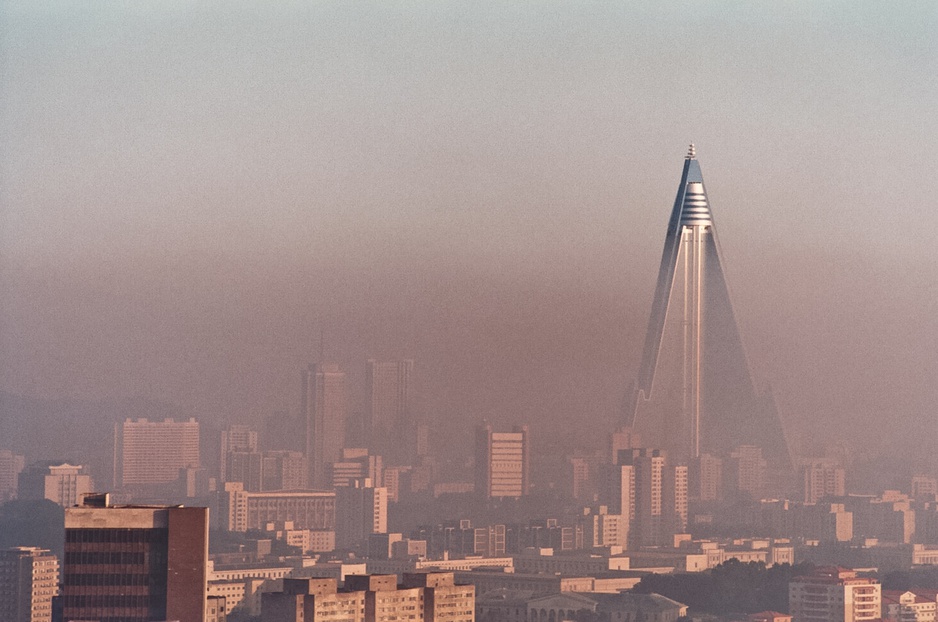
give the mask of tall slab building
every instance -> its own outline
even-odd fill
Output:
[[[347,414],[347,397],[346,376],[336,364],[312,364],[302,373],[302,388],[301,411],[305,427],[305,454],[309,470],[308,485],[315,488],[327,488],[331,486],[329,468],[332,463],[340,460],[342,450],[345,445],[345,433]]]
[[[412,410],[414,361],[410,359],[391,361],[379,361],[372,359],[367,361],[366,372],[366,410],[365,430],[370,448],[394,464],[412,463],[416,449],[415,445],[416,423]]]
[[[742,444],[761,447],[768,462],[777,469],[791,469],[790,457],[780,422],[769,393],[759,395],[754,386],[729,295],[713,216],[693,144],[684,161],[682,176],[667,230],[639,373],[632,416],[632,427],[641,434],[644,446],[664,449],[677,461],[688,461],[706,454],[725,456]]]

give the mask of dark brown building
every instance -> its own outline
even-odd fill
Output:
[[[173,506],[112,506],[105,495],[96,495],[86,499],[85,505],[66,509],[65,521],[66,535],[62,593],[65,620],[94,620],[98,622],[149,622],[153,620],[177,620],[181,622],[204,622],[207,592],[208,508]]]

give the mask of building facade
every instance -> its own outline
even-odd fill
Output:
[[[199,423],[191,417],[188,421],[177,421],[170,419],[155,421],[126,419],[123,423],[115,423],[114,474],[115,487],[120,488],[127,486],[163,484],[178,481],[182,469],[200,469],[199,439]]]
[[[336,546],[340,549],[361,549],[366,545],[371,535],[387,533],[387,519],[388,499],[386,487],[374,486],[370,479],[354,480],[351,486],[337,488],[335,492],[336,506]]]
[[[106,494],[86,497],[84,506],[65,509],[65,557],[63,567],[62,599],[65,620],[96,620],[102,622],[150,622],[154,620],[178,620],[182,622],[201,622],[205,618],[207,598],[208,508],[173,506],[115,506],[110,504]]]
[[[7,622],[52,622],[52,602],[59,590],[59,559],[48,550],[31,547],[18,547],[0,551],[0,620]]]
[[[295,529],[307,529],[315,532],[322,531],[334,532],[336,527],[336,492],[314,491],[280,491],[252,492],[244,490],[240,483],[226,483],[224,493],[220,496],[219,519],[219,526],[230,531],[243,532],[250,530],[264,530],[268,523],[279,523],[292,522]]]
[[[794,622],[854,622],[873,621],[881,618],[881,587],[877,579],[858,577],[855,571],[839,567],[818,567],[812,574],[795,578],[789,585],[789,608]]]
[[[476,429],[475,458],[475,492],[487,498],[519,498],[528,494],[530,475],[530,445],[529,430],[527,426],[516,426],[509,432],[495,432],[491,425],[486,424]]]
[[[308,485],[315,488],[325,489],[329,487],[329,468],[332,463],[339,461],[342,449],[345,445],[345,437],[347,418],[347,395],[346,376],[336,364],[312,364],[302,373],[302,390],[301,411],[305,424],[305,454],[309,468]]]
[[[372,446],[380,453],[393,449],[386,442],[390,439],[402,439],[414,426],[412,407],[412,381],[415,361],[408,359],[393,361],[378,361],[373,359],[366,362],[366,416],[365,427]]]

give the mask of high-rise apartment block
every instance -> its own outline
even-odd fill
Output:
[[[774,469],[791,469],[786,440],[770,394],[756,393],[729,295],[714,219],[693,144],[687,154],[667,230],[639,372],[631,426],[641,435],[644,445],[668,451],[671,457],[685,464],[705,453],[723,457],[740,445],[758,445]]]
[[[58,464],[45,462],[30,465],[20,473],[17,496],[21,499],[46,499],[65,507],[70,507],[79,504],[83,496],[93,491],[94,486],[91,476],[86,473],[85,467],[66,464]]]
[[[861,622],[881,619],[881,586],[876,579],[859,577],[856,572],[845,568],[835,567],[818,567],[809,575],[796,578],[789,583],[789,607],[794,622]]]
[[[0,551],[0,619],[4,622],[52,622],[52,599],[58,594],[59,582],[59,559],[48,550],[31,547],[18,547]]]
[[[427,573],[405,573],[402,578],[402,584],[404,588],[421,588],[424,593],[424,602],[423,621],[428,622],[475,622],[475,589],[473,585],[459,585],[455,583],[453,574],[444,572],[429,572]]]
[[[308,485],[317,488],[326,488],[330,487],[329,476],[329,468],[332,463],[339,461],[345,442],[345,433],[347,414],[347,398],[346,375],[334,364],[312,364],[302,374],[302,389],[301,414],[305,422],[305,453],[309,467]]]
[[[178,620],[182,622],[201,622],[205,616],[207,594],[208,508],[173,506],[113,506],[105,494],[85,497],[85,505],[65,510],[65,553],[62,594],[65,620],[89,620],[135,622],[150,622],[154,620]]]
[[[15,497],[17,489],[18,476],[25,466],[25,457],[15,453],[10,450],[0,450],[0,504]]]
[[[516,426],[509,432],[495,432],[491,425],[486,424],[477,428],[475,448],[475,492],[487,498],[518,498],[528,494],[530,473],[530,445],[529,430],[527,426]]]
[[[825,497],[841,497],[846,495],[845,476],[845,470],[836,459],[824,458],[806,461],[803,466],[804,502],[808,504],[813,504]]]
[[[687,467],[683,465],[670,465],[665,452],[651,449],[633,449],[630,455],[620,452],[620,461],[625,468],[620,468],[620,502],[623,506],[626,498],[631,499],[629,537],[629,547],[656,546],[670,545],[676,533],[681,533],[686,529],[688,506],[688,476]]]
[[[164,484],[177,481],[180,477],[180,472],[185,469],[198,469],[200,465],[199,442],[199,423],[191,418],[187,421],[176,421],[168,418],[162,421],[135,420],[127,419],[122,423],[115,423],[114,480],[116,487],[143,485]]]
[[[365,622],[365,593],[361,591],[339,591],[336,579],[329,578],[301,579],[284,578],[282,591],[262,593],[261,622]]]

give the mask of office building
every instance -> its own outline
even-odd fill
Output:
[[[25,466],[25,457],[15,453],[10,450],[0,450],[0,504],[15,497],[17,492],[18,476]]]
[[[363,549],[372,534],[387,533],[387,517],[388,501],[386,488],[373,485],[370,479],[355,480],[351,486],[336,488],[335,492],[336,514],[336,546],[340,549]]]
[[[87,474],[85,467],[66,464],[58,464],[47,462],[39,462],[31,465],[20,473],[18,484],[18,499],[46,499],[65,507],[70,507],[79,504],[83,496],[93,491],[94,486],[91,476]]]
[[[171,419],[156,421],[126,419],[123,423],[115,423],[114,470],[115,487],[163,484],[174,482],[180,479],[180,472],[185,469],[200,469],[199,439],[199,423],[191,417],[188,421],[175,421]]]
[[[713,217],[695,150],[692,144],[685,160],[682,176],[668,226],[639,372],[631,425],[641,436],[644,445],[666,450],[673,459],[686,463],[704,453],[724,456],[740,445],[758,445],[773,468],[791,470],[791,464],[785,437],[770,394],[759,395],[755,390],[728,291]]]
[[[529,430],[527,426],[516,426],[509,432],[495,432],[490,424],[486,424],[476,429],[475,458],[475,492],[487,498],[519,498],[528,494],[530,473],[530,445]]]
[[[409,359],[386,362],[382,362],[372,359],[367,361],[366,370],[366,389],[367,395],[366,428],[372,440],[377,440],[388,437],[396,430],[409,429],[413,424],[411,408],[414,361]]]
[[[65,620],[91,620],[133,622],[150,622],[156,620],[178,620],[182,622],[199,622],[204,620],[207,600],[208,508],[175,506],[116,506],[110,504],[107,495],[93,495],[85,498],[83,506],[65,509],[65,557],[63,567],[62,596]]]
[[[303,372],[301,411],[305,424],[305,454],[309,467],[308,485],[315,488],[326,488],[330,487],[329,476],[329,468],[332,463],[340,460],[342,449],[345,445],[345,433],[347,413],[347,398],[346,375],[334,364],[312,364]]]
[[[59,580],[59,559],[48,550],[31,547],[17,547],[0,551],[0,619],[4,622],[52,622],[52,600],[58,594]]]
[[[366,362],[366,393],[365,434],[368,445],[374,452],[385,456],[390,464],[412,464],[418,454],[418,428],[413,409],[413,385],[414,361],[409,359],[390,361],[379,361],[371,359]]]
[[[222,481],[233,481],[227,479],[227,459],[229,452],[247,452],[249,453],[258,451],[258,432],[248,425],[229,425],[231,426],[221,432],[219,472]]]
[[[861,622],[881,619],[881,586],[876,579],[859,577],[855,571],[839,567],[818,567],[809,575],[794,578],[789,585],[789,607],[793,622]]]
[[[218,526],[229,531],[242,532],[250,530],[264,530],[267,524],[292,522],[294,529],[310,530],[314,532],[334,532],[336,525],[336,493],[331,491],[276,491],[254,492],[244,490],[242,483],[225,483],[225,491],[221,494],[218,515]]]

